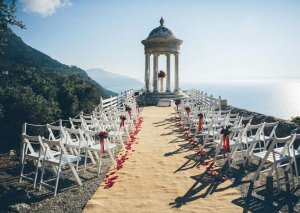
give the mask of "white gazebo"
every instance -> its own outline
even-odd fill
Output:
[[[141,41],[144,46],[145,54],[145,88],[148,93],[159,93],[158,84],[158,64],[160,56],[166,56],[166,91],[162,93],[179,93],[179,54],[180,46],[183,41],[175,37],[171,30],[170,30],[164,26],[164,20],[162,17],[160,20],[160,26],[152,30],[149,35],[146,39]],[[174,65],[174,91],[171,91],[171,56],[175,56]],[[152,89],[150,85],[151,68],[151,55],[153,55],[152,84]]]

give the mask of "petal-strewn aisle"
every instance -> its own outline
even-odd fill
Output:
[[[140,141],[132,146],[136,151],[131,153],[121,169],[116,172],[118,178],[115,183],[111,188],[104,188],[105,184],[103,182],[85,207],[84,212],[182,212],[243,212],[242,208],[232,203],[231,201],[240,197],[240,193],[232,187],[230,181],[226,181],[222,183],[216,182],[212,179],[213,177],[208,174],[205,166],[197,168],[195,158],[194,160],[195,151],[188,148],[189,144],[182,135],[175,123],[171,118],[175,116],[173,108],[153,107],[146,107],[141,114],[144,118],[141,129],[137,137]]]

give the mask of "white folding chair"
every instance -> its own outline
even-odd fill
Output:
[[[224,119],[210,119],[210,122],[208,127],[206,131],[203,131],[198,135],[202,136],[203,140],[203,147],[204,147],[210,144],[214,144],[214,139],[215,141],[216,137],[220,136],[220,131],[217,130],[223,126],[224,126]]]
[[[265,121],[264,126],[264,131],[261,132],[261,136],[260,138],[263,143],[264,143],[264,147],[267,147],[269,142],[271,139],[272,138],[276,136],[276,131],[275,133],[277,126],[278,128],[279,121],[271,123],[266,123]],[[267,134],[268,133],[270,134]]]
[[[286,170],[289,170],[293,163],[296,174],[296,179],[298,186],[300,182],[299,179],[300,178],[299,175],[297,162],[297,158],[299,158],[300,156],[300,146],[297,147],[299,148],[295,148],[295,144],[297,141],[299,145],[300,139],[300,134],[293,133],[295,134],[291,135],[293,136],[292,141],[288,144],[288,148],[284,153],[284,155],[292,158],[291,164],[287,166]],[[282,153],[282,152],[285,147],[278,147],[273,150],[277,153]]]
[[[257,143],[259,145],[259,149],[260,151],[262,150],[260,140],[261,142],[261,135],[264,128],[264,123],[255,125],[251,125],[248,123],[246,127],[244,129],[241,139],[243,145],[245,146],[247,155],[246,156],[246,161],[244,161],[244,166],[247,159],[250,166],[250,159],[254,151],[257,150],[256,147]]]
[[[260,152],[254,153],[253,156],[259,160],[260,160],[260,164],[252,180],[253,182],[257,180],[260,173],[264,172],[269,171],[268,176],[272,176],[275,171],[277,182],[278,188],[280,191],[280,185],[278,169],[285,166],[291,165],[291,159],[289,152],[289,145],[291,142],[292,144],[295,137],[291,136],[287,136],[289,137],[282,138],[278,138],[276,137],[272,138],[270,146],[268,149]],[[266,163],[270,163],[271,164],[271,168],[263,171],[262,170]],[[283,147],[280,152],[275,152],[275,147],[282,145]],[[293,173],[292,169],[290,169],[292,174]],[[293,167],[288,167],[291,168]]]
[[[244,160],[244,155],[242,143],[241,141],[243,129],[245,129],[242,127],[232,127],[228,130],[230,131],[229,138],[229,142],[230,152],[225,155],[227,155],[229,170],[231,166],[231,158],[232,160],[239,149],[242,151],[243,158]],[[216,161],[218,157],[223,146],[223,135],[219,134],[221,135],[218,135],[218,139],[215,139],[214,142],[216,146],[215,156],[214,157],[214,161]]]
[[[102,162],[102,157],[103,153],[101,153],[101,147],[100,143],[95,143],[95,132],[94,132],[86,130],[84,132],[85,136],[89,142],[87,143],[91,144],[84,148],[88,151],[92,151],[96,156],[97,162],[98,160],[98,176],[100,175]],[[109,156],[115,168],[117,168],[117,166],[116,162],[114,158],[114,150],[116,147],[116,145],[111,143],[110,142],[108,139],[105,139],[104,142],[104,153],[108,153]],[[87,160],[87,153],[85,156],[85,168],[86,170]]]
[[[38,172],[38,168],[41,166],[40,161],[40,156],[45,154],[41,152],[39,140],[38,136],[29,136],[24,133],[22,135],[22,149],[21,168],[21,172],[19,182],[21,183],[23,178],[30,181],[33,181],[33,186],[35,189],[36,185],[37,178]],[[32,161],[35,166],[35,174],[34,178],[30,178],[30,177],[24,174],[24,168],[27,160],[28,160]],[[36,150],[38,151],[34,150],[33,146],[37,146],[39,148]]]
[[[45,153],[42,159],[42,172],[40,182],[40,190],[42,185],[54,189],[54,196],[56,196],[60,175],[62,171],[62,167],[69,166],[75,178],[75,179],[79,185],[82,185],[81,179],[80,179],[76,170],[74,167],[73,163],[76,162],[80,161],[80,156],[73,155],[69,155],[65,149],[64,145],[62,144],[61,140],[49,140],[39,137],[39,140],[42,145],[43,151]],[[53,186],[45,182],[44,181],[45,168],[49,165],[53,166],[57,168],[56,181],[55,186]],[[52,150],[53,147],[59,147],[60,151],[62,152],[58,155],[53,155]]]

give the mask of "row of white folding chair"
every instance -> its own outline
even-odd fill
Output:
[[[222,120],[222,122],[220,123],[214,123],[212,127],[213,128],[218,129],[221,127],[226,125],[226,121],[227,115],[222,115],[218,112],[219,113],[212,113],[211,111],[207,112],[199,111],[195,114],[197,114],[197,118],[194,118],[191,122],[190,129],[193,130],[195,129],[195,135],[194,139],[198,134],[203,134],[202,132],[198,132],[198,124],[199,120],[198,115],[200,113],[202,113],[203,117],[203,120],[202,131],[208,131],[209,126],[210,128],[210,123],[214,121],[212,120]]]
[[[98,132],[79,128],[77,129],[63,127],[59,127],[60,131],[61,138],[63,143],[70,153],[74,155],[81,156],[82,158],[81,152],[83,151],[84,152],[83,156],[85,157],[85,169],[86,167],[86,162],[88,155],[94,165],[98,163],[100,169],[101,161],[101,153],[99,157],[100,147],[100,146],[98,142],[96,142],[95,137],[96,133]],[[116,168],[116,164],[113,155],[114,157],[114,150],[116,146],[115,144],[111,144],[109,140],[105,140],[104,146],[105,150],[109,155],[111,160]],[[59,128],[56,126],[47,125],[48,130],[53,134],[52,131],[53,129],[57,130]],[[96,159],[95,161],[94,157],[93,154],[95,155]],[[98,149],[98,152],[94,151]],[[98,162],[96,162],[97,159]]]
[[[230,134],[231,136],[233,141],[240,141],[240,147],[239,151],[243,152],[243,159],[244,165],[247,159],[250,165],[250,159],[254,152],[255,151],[261,151],[265,149],[265,148],[268,144],[268,142],[264,140],[265,133],[264,132],[264,126],[266,125],[269,127],[274,126],[272,127],[277,126],[278,122],[274,122],[276,123],[263,123],[255,125],[251,125],[249,122],[244,129],[243,126],[241,126],[237,125],[233,127],[231,127],[231,129],[241,131],[241,136],[238,131],[234,131]],[[211,128],[207,131],[202,132],[207,135],[206,136],[209,140],[214,134],[214,139],[220,137],[219,131],[215,130],[211,130],[214,128]],[[266,136],[266,138],[268,138],[272,137],[275,133],[275,128],[273,128],[270,135]],[[207,140],[204,140],[204,146],[207,145]],[[264,146],[262,148],[262,144],[263,142]],[[234,152],[238,151],[239,150],[234,150]],[[245,156],[244,152],[246,152],[246,156]],[[235,153],[233,153],[232,156],[233,157]],[[245,160],[244,157],[246,157],[247,158]],[[219,152],[217,151],[216,155]]]
[[[124,111],[125,109],[125,105],[129,106],[131,109],[131,119],[135,121],[137,120],[140,112],[138,112],[136,103],[135,101],[131,102],[126,101],[124,104]]]
[[[100,120],[98,120],[99,128],[102,129],[110,129],[109,133],[109,137],[112,137],[114,142],[115,142],[117,138],[120,142],[123,148],[124,148],[123,136],[124,138],[125,136],[128,138],[130,133],[132,132],[134,128],[133,121],[129,119],[129,118],[128,114],[121,114],[126,116],[126,120],[124,122],[124,126],[125,127],[121,126],[121,122],[120,117],[121,113],[119,112],[118,112],[113,115],[109,116],[107,114],[103,115],[106,117],[104,119]]]
[[[131,120],[130,120],[128,114],[126,120],[129,121],[130,126],[130,130],[127,124],[123,127],[119,127],[119,115],[120,115],[118,110],[112,110],[117,108],[111,108],[112,111],[103,113],[101,119],[97,119],[93,115],[85,117],[81,116],[81,121],[83,126],[85,130],[97,130],[110,129],[109,133],[109,137],[111,137],[115,143],[117,138],[118,138],[123,148],[125,147],[124,144],[122,137],[124,137],[125,136],[124,131],[125,131],[127,137],[129,137],[129,131],[133,131],[133,125]],[[86,119],[90,119],[91,120],[86,120]]]
[[[285,167],[285,171],[291,171],[291,178],[293,182],[294,178],[293,173],[295,168],[297,178],[297,182],[299,185],[299,177],[296,158],[300,156],[300,148],[296,149],[294,147],[295,141],[300,139],[300,134],[296,134],[283,138],[278,138],[274,136],[270,142],[270,145],[268,149],[254,154],[252,156],[260,160],[260,164],[252,180],[255,181],[258,179],[260,173],[264,172],[269,171],[268,176],[272,176],[275,172],[278,188],[280,191],[280,185],[279,174],[278,169],[281,167]],[[271,163],[272,167],[263,171],[262,170],[266,163]]]

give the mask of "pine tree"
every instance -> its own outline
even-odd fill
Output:
[[[5,33],[8,26],[11,25],[20,27],[21,29],[25,29],[25,25],[22,22],[22,21],[17,20],[14,14],[15,14],[16,10],[16,0],[0,0],[0,36],[1,34],[0,41],[0,53],[2,48],[6,43],[7,39],[7,34]]]

